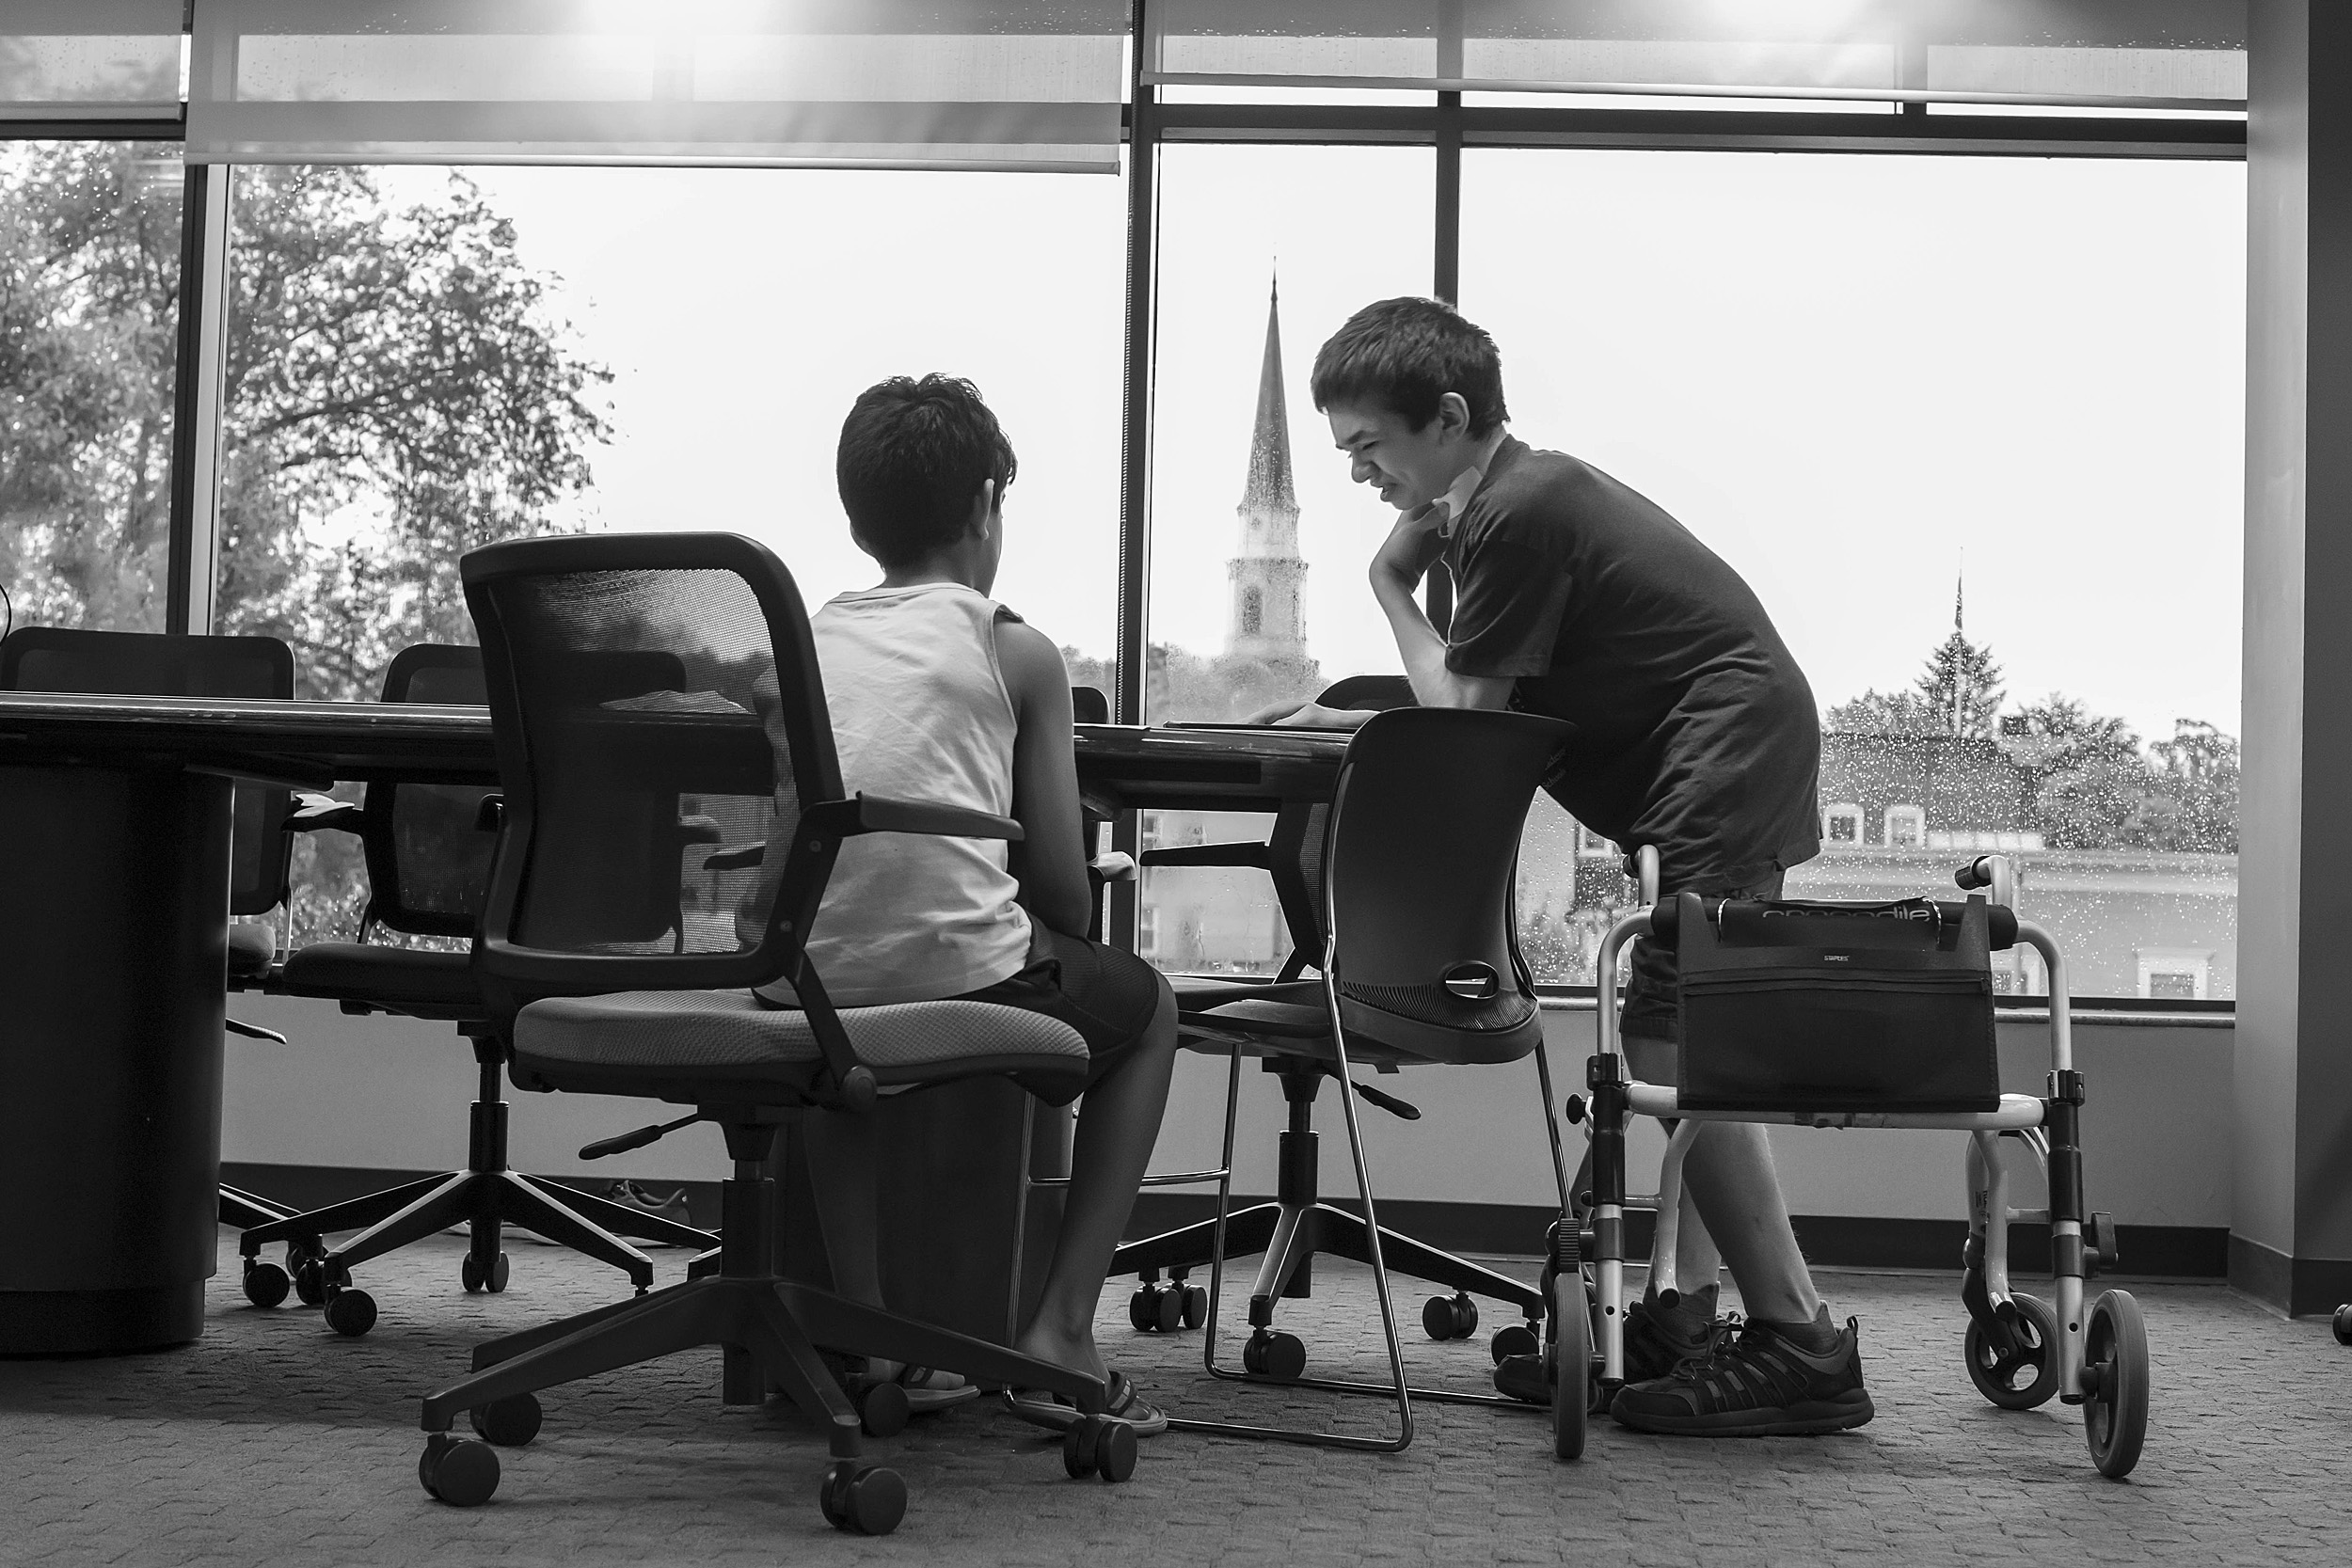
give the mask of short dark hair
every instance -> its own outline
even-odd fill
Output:
[[[1437,417],[1440,396],[1449,391],[1459,394],[1468,405],[1470,436],[1483,438],[1508,420],[1498,351],[1490,336],[1443,301],[1409,296],[1378,301],[1357,311],[1319,350],[1312,369],[1310,390],[1318,412],[1336,403],[1377,403],[1407,420],[1416,431]]]
[[[998,500],[1016,474],[1017,462],[1010,444],[973,382],[932,372],[920,378],[895,376],[860,393],[844,422],[837,451],[836,478],[841,501],[860,540],[883,566],[906,564],[959,538],[982,483],[993,480]]]

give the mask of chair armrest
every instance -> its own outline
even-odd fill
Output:
[[[494,833],[500,831],[504,815],[504,801],[502,794],[484,795],[478,804],[474,827],[476,831]]]
[[[678,837],[681,844],[721,843],[724,833],[716,819],[707,816],[680,816],[677,823]]]
[[[299,792],[294,797],[294,802],[282,820],[287,832],[303,832],[323,831],[359,832],[364,809],[360,804],[341,800],[325,794]]]
[[[1138,879],[1139,872],[1135,857],[1120,851],[1109,851],[1095,857],[1088,866],[1090,880],[1098,884],[1115,881],[1131,882]]]
[[[805,808],[801,820],[822,834],[840,837],[881,832],[1022,841],[1025,833],[1019,823],[1009,818],[957,806],[861,794],[848,800],[819,802]]]
[[[1262,841],[1177,847],[1147,850],[1141,856],[1141,863],[1148,866],[1200,867],[1209,866],[1271,868],[1270,847]]]
[[[763,842],[719,848],[707,857],[703,863],[703,869],[713,871],[739,869],[761,864],[764,861],[766,846]]]

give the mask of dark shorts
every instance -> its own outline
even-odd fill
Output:
[[[1086,1083],[1090,1088],[1130,1054],[1148,1029],[1160,1006],[1164,983],[1156,969],[1129,952],[1055,932],[1033,919],[1032,943],[1027,966],[1009,978],[954,999],[1018,1007],[1053,1018],[1073,1026],[1086,1039],[1090,1058]]]
[[[1625,1036],[1678,1041],[1678,969],[1676,952],[1649,940],[1633,942],[1620,1019],[1620,1033]],[[1778,899],[1784,895],[1785,873],[1776,869],[1764,880],[1735,889],[1704,884],[1661,890],[1663,897],[1683,891],[1692,891],[1706,898]]]

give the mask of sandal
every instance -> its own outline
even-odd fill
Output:
[[[1141,1399],[1134,1384],[1121,1372],[1113,1370],[1106,1384],[1104,1415],[1132,1426],[1137,1437],[1156,1435],[1168,1430],[1168,1413]],[[1018,1418],[1055,1432],[1066,1432],[1077,1424],[1081,1413],[1063,1397],[1034,1389],[1005,1391],[1004,1409]]]
[[[861,1370],[847,1380],[852,1391],[862,1391],[882,1381],[896,1383],[905,1395],[910,1415],[930,1414],[972,1402],[979,1398],[979,1389],[955,1374],[910,1363],[901,1367],[894,1378],[878,1381]]]

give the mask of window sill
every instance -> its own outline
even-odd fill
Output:
[[[2083,998],[2074,1004],[2070,1017],[2076,1025],[2210,1029],[2233,1029],[2235,1022],[2233,1003],[2218,1002],[2187,1006],[2153,1004],[2134,998]],[[1538,987],[1539,1005],[1547,1012],[1590,1013],[1597,1010],[1597,994],[1589,988]],[[1996,1022],[2039,1023],[2048,1021],[2048,1007],[2037,999],[1996,1000]]]

